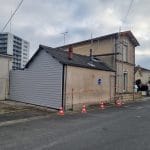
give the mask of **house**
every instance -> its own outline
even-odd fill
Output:
[[[12,68],[12,56],[8,55],[0,54],[0,100],[4,100],[8,98],[9,90],[9,73]]]
[[[70,44],[59,47],[59,48],[66,49],[71,45],[73,48],[75,53],[83,55],[89,55],[90,51],[91,51],[93,57],[101,59],[104,62],[110,67],[116,70],[115,75],[115,96],[120,97],[124,100],[133,100],[134,98],[134,79],[135,55],[135,47],[140,45],[139,44],[139,43],[131,31],[125,31],[123,32],[115,33],[95,38]]]
[[[147,84],[150,80],[150,70],[142,67],[138,65],[138,66],[135,67],[135,81],[140,80],[141,80],[142,85],[143,84]]]
[[[110,101],[114,95],[115,77],[114,79],[115,74],[114,70],[109,67],[104,63],[98,59],[94,59],[89,56],[84,56],[72,53],[72,48],[69,48],[69,51],[63,51],[58,48],[52,48],[40,45],[37,51],[30,60],[25,67],[24,70],[12,70],[10,77],[10,99],[13,100],[20,101],[37,105],[44,106],[52,108],[59,109],[62,105],[66,110],[71,109],[73,110],[82,106],[82,104],[93,104],[98,103],[101,101]]]

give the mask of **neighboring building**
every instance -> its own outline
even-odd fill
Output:
[[[123,98],[121,99],[127,100],[125,99],[133,100],[134,98],[134,79],[135,55],[135,47],[140,45],[139,44],[137,40],[134,36],[131,31],[124,31],[126,32],[115,33],[96,38],[74,43],[70,44],[60,47],[58,48],[66,49],[70,46],[72,46],[74,50],[74,54],[75,53],[83,55],[89,55],[90,53],[90,49],[92,49],[92,53],[93,57],[98,58],[100,58],[103,62],[107,63],[110,67],[116,70],[115,79],[115,90],[116,96],[119,96]]]
[[[98,103],[101,101],[111,101],[111,98],[114,97],[115,76],[115,72],[103,62],[93,59],[88,56],[84,56],[72,53],[71,50],[69,52],[61,51],[60,49],[56,49],[44,46],[40,46],[38,50],[30,60],[25,67],[24,70],[15,70],[11,72],[10,79],[10,99],[13,100],[20,101],[53,108],[58,109],[62,106],[67,110],[70,109],[74,110],[77,107],[82,107],[82,104],[93,104]]]
[[[17,69],[24,68],[24,67],[28,60],[29,56],[29,42],[26,41],[17,36],[10,33],[0,33],[0,53],[3,54],[13,55],[13,69]]]
[[[8,98],[9,90],[9,73],[12,68],[12,56],[8,55],[4,55],[0,54],[0,100],[4,100]]]
[[[139,80],[140,79],[142,83],[143,84],[147,84],[150,80],[150,70],[145,68],[143,68],[138,65],[138,66],[135,67],[135,81]]]

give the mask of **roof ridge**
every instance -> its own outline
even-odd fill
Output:
[[[138,69],[147,70],[145,71],[150,71],[150,69],[145,68],[138,65],[134,68]]]
[[[124,34],[128,34],[126,33],[130,34],[130,37],[131,35],[134,39],[136,44],[134,45],[139,46],[140,44],[139,43],[131,31],[132,30],[126,30],[128,31],[117,32],[104,35],[95,37],[95,38],[92,39],[94,40],[106,38],[110,36],[114,36],[118,34],[119,33]],[[85,42],[91,41],[91,39],[87,39],[85,40],[79,41],[64,45],[63,45],[55,48],[67,47],[68,46],[77,44]]]

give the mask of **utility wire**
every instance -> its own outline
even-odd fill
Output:
[[[123,25],[126,21],[132,6],[134,0],[131,0],[129,6],[125,15],[122,21]],[[121,51],[120,46],[120,37],[121,29],[121,25],[119,28],[118,39],[119,48]],[[121,52],[122,56],[121,58],[123,62],[123,50],[122,48],[122,54]],[[124,66],[123,68],[123,63],[122,64],[122,78],[123,76],[123,70]],[[120,81],[118,77],[118,79],[118,84]],[[119,85],[118,86],[119,88]]]
[[[6,28],[7,26],[14,16],[22,4],[23,2],[23,0],[20,1],[20,2],[13,13],[12,14],[7,22],[4,26],[1,31],[2,33]]]
[[[125,15],[122,21],[123,24],[126,22],[127,18],[129,15],[129,13],[132,7],[134,0],[131,0],[129,6]],[[121,32],[121,25],[119,28],[119,32]]]
[[[135,0],[131,0],[130,4],[127,11],[126,15],[124,16],[123,23],[125,23],[125,21],[126,21],[130,11],[132,7],[133,1]]]

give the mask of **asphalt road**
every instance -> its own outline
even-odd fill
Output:
[[[92,150],[150,150],[150,99],[141,103],[131,104],[121,108],[109,108],[103,111],[98,110],[91,111],[86,114],[78,114],[66,115],[63,117],[54,116],[54,115],[44,119],[34,120],[27,122],[14,124],[12,125],[0,127],[0,150]]]

